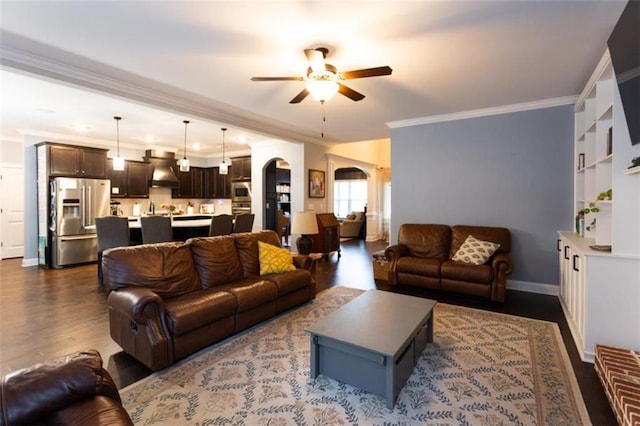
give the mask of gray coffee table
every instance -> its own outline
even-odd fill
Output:
[[[385,398],[389,409],[393,408],[397,396],[411,374],[420,354],[428,342],[433,342],[433,319],[432,312],[436,301],[382,291],[370,290],[344,305],[336,311],[321,319],[305,330],[310,334],[311,346],[310,362],[311,378],[314,379],[320,374],[339,380]]]

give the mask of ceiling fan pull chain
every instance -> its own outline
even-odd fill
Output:
[[[324,100],[322,100],[320,101],[321,105],[322,122],[321,125],[321,138],[324,138],[324,124],[326,121],[326,117],[324,111],[324,104],[325,104]]]

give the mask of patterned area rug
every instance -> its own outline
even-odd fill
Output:
[[[552,323],[443,304],[436,305],[434,316],[434,342],[427,345],[406,385],[399,395],[393,410],[388,410],[382,398],[321,375],[315,381],[309,378],[309,336],[303,329],[363,292],[344,287],[335,287],[318,294],[315,301],[199,352],[169,368],[121,390],[124,405],[136,424],[251,425],[422,425],[427,424],[450,425],[585,425],[590,421],[557,326]]]

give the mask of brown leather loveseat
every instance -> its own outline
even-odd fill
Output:
[[[439,224],[402,224],[399,231],[397,244],[389,247],[385,250],[385,256],[390,262],[389,280],[391,285],[407,285],[461,293],[488,298],[493,301],[504,302],[505,295],[506,277],[512,272],[513,264],[510,258],[510,232],[507,228],[457,225],[452,227]],[[475,253],[465,257],[463,250],[458,252],[469,236],[473,237],[464,246],[480,246],[480,252],[486,249],[479,243],[498,243],[499,247],[485,260],[480,256],[476,262]]]
[[[5,376],[0,384],[0,426],[19,425],[134,425],[122,405],[118,390],[110,375],[102,366],[102,360],[98,351],[90,350],[54,359],[19,370]]]
[[[292,307],[305,303],[315,297],[315,284],[309,271],[311,262],[307,256],[294,256],[295,270],[261,276],[258,241],[280,248],[280,240],[274,231],[263,231],[255,233],[241,233],[225,236],[194,238],[187,241],[124,247],[108,250],[103,255],[104,284],[111,290],[108,297],[110,329],[111,337],[128,353],[153,370],[159,370],[211,344],[269,318]]]

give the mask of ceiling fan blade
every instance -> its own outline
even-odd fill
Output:
[[[254,81],[304,81],[304,77],[253,77],[249,80]]]
[[[324,60],[325,54],[324,50],[315,49],[305,49],[304,51],[308,61],[309,61],[310,66],[314,73],[324,73],[326,69]]]
[[[309,93],[307,89],[305,88],[288,103],[294,104],[299,103],[309,95]]]
[[[380,67],[370,68],[357,70],[342,72],[341,74],[343,79],[350,79],[370,77],[379,76],[389,75],[392,73],[392,69],[388,66],[384,66]]]
[[[338,92],[351,99],[354,101],[359,101],[365,98],[365,95],[362,94],[344,85],[338,83],[339,87],[339,88]]]

